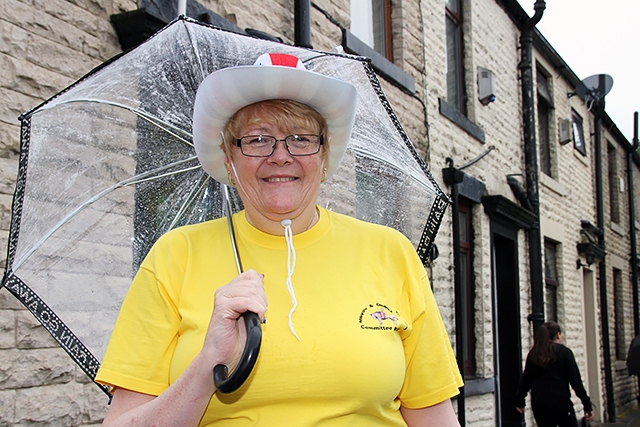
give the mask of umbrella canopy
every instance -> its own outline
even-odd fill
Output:
[[[410,238],[424,262],[449,201],[406,136],[384,95],[375,74],[366,59],[293,47],[224,31],[187,18],[179,18],[137,48],[98,67],[70,87],[21,117],[22,125],[20,166],[14,201],[6,267],[1,285],[14,294],[93,380],[97,371],[120,307],[133,276],[146,253],[159,236],[175,227],[223,216],[221,187],[201,169],[191,139],[193,103],[199,83],[211,72],[226,67],[251,64],[264,52],[289,53],[300,57],[308,69],[350,82],[358,89],[358,107],[355,126],[342,166],[321,188],[320,204],[330,209],[373,222],[395,227]],[[243,208],[235,191],[232,198],[233,209]]]

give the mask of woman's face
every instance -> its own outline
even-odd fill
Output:
[[[230,157],[225,158],[225,163],[235,181],[250,220],[261,216],[272,221],[297,218],[304,213],[314,211],[323,172],[322,147],[319,153],[307,156],[290,156],[282,141],[276,144],[276,149],[270,157],[249,157],[242,154],[239,147],[231,146]],[[291,134],[315,134],[316,130],[298,126],[281,128],[254,115],[248,124],[240,127],[240,136],[253,135],[271,135],[280,140]]]

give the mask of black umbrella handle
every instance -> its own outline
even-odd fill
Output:
[[[247,336],[246,344],[238,364],[234,371],[227,378],[228,370],[226,365],[222,364],[216,365],[213,372],[214,383],[218,391],[225,394],[234,392],[244,383],[250,374],[257,360],[261,344],[262,334],[259,317],[253,312],[248,311],[242,314],[245,321]]]

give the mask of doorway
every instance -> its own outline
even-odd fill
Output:
[[[520,291],[517,236],[517,228],[506,227],[493,221],[491,225],[492,265],[492,272],[495,354],[497,427],[520,427],[525,425],[521,414],[515,409],[515,395],[522,367],[520,321]]]
[[[600,364],[599,344],[600,330],[597,316],[598,310],[595,275],[592,270],[583,267],[583,296],[584,300],[583,305],[583,319],[586,348],[586,367],[580,367],[580,371],[584,373],[587,392],[591,399],[594,410],[596,421],[601,421],[601,415],[604,409],[602,403],[602,388],[601,390],[602,378]]]

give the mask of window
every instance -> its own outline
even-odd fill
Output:
[[[466,377],[473,377],[476,373],[475,348],[475,334],[474,283],[472,258],[473,250],[472,215],[471,207],[464,203],[460,203],[459,210],[460,234],[461,278],[463,290],[462,303],[465,318],[463,324],[463,375]]]
[[[559,284],[557,266],[557,252],[558,246],[555,242],[545,239],[544,246],[545,272],[545,317],[547,321],[558,321],[558,306],[557,297]]]
[[[351,0],[351,32],[363,42],[389,60],[393,62],[391,19],[391,0]]]
[[[622,280],[622,271],[614,268],[613,271],[613,281],[614,303],[614,316],[615,338],[616,341],[615,346],[615,355],[617,360],[626,360],[626,351],[627,351],[625,339],[625,327],[624,322],[625,318],[624,313],[624,304]]]
[[[586,144],[584,139],[583,120],[581,116],[574,110],[572,110],[572,129],[574,145],[574,148],[584,156],[586,156]]]
[[[466,114],[463,68],[462,41],[462,15],[461,0],[446,0],[446,65],[447,103],[463,114]]]
[[[539,151],[539,163],[541,171],[547,175],[552,177],[552,158],[551,131],[550,127],[553,107],[553,103],[551,93],[547,76],[539,70],[537,72],[537,100]]]
[[[617,154],[615,149],[611,143],[607,143],[608,180],[610,218],[613,223],[620,223],[620,211],[619,200],[618,173]]]

